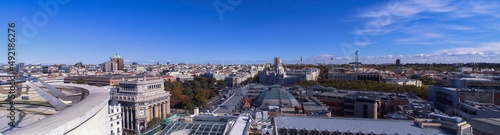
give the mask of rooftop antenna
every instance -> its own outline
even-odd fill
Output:
[[[359,69],[358,68],[359,59],[358,58],[358,50],[356,50],[355,56],[356,54],[355,63],[355,72],[358,72]]]
[[[334,66],[333,61],[334,60],[333,55],[330,59],[330,64],[332,64],[332,68]]]
[[[303,66],[302,68],[303,63],[303,59],[301,55],[300,61],[300,65],[301,65],[300,67],[302,70]]]
[[[330,59],[330,64],[332,65],[331,68],[332,73],[333,72],[335,67],[333,63],[334,57],[333,59],[333,55]]]

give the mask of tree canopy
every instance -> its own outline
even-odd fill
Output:
[[[173,108],[181,108],[187,111],[191,111],[197,106],[201,107],[207,104],[210,98],[211,98],[218,94],[218,90],[226,87],[225,81],[218,81],[213,78],[207,78],[200,76],[195,76],[193,80],[182,82],[165,82],[165,90],[169,91],[172,94],[170,103]]]

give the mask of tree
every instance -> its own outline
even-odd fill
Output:
[[[174,108],[181,108],[187,111],[192,111],[195,106],[203,107],[207,104],[210,98],[214,97],[217,93],[219,89],[226,87],[226,82],[222,80],[223,81],[218,81],[213,78],[206,78],[202,76],[194,76],[194,79],[190,81],[180,82],[165,82],[165,90],[170,92],[171,96],[171,106]]]
[[[158,126],[162,120],[160,119],[162,118],[154,117],[156,118],[152,118],[151,121],[150,120],[147,124],[147,127],[152,127],[150,128]]]

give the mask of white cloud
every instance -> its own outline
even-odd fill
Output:
[[[499,4],[495,2],[490,2],[470,1],[469,4],[472,7],[472,11],[481,14],[494,14],[498,13],[498,10]]]
[[[428,33],[423,33],[422,35],[426,37],[433,38],[439,38],[444,37],[444,34],[430,32]]]
[[[353,45],[360,47],[369,46],[367,45],[375,44],[375,42],[354,42]]]
[[[500,27],[495,27],[500,18],[500,1],[487,1],[483,0],[473,1],[432,0],[412,0],[408,1],[392,1],[386,4],[378,5],[362,12],[357,16],[368,23],[372,21],[389,20],[381,24],[379,29],[374,29],[370,30],[364,29],[354,29],[353,34],[358,35],[370,33],[375,33],[396,36],[402,38],[395,43],[406,44],[418,44],[425,45],[436,44],[436,41],[430,41],[434,39],[443,39],[442,43],[459,40],[479,40],[474,38],[480,32],[493,32],[490,30],[500,29]],[[415,41],[402,41],[413,37]],[[464,36],[463,34],[474,34],[471,36]],[[466,44],[462,43],[454,42],[453,44]],[[380,35],[371,35],[371,38]]]
[[[447,49],[441,50],[437,52],[439,53],[446,53],[463,54],[485,54],[482,52],[495,52],[500,51],[500,42],[491,42],[489,43],[483,43],[476,47],[463,47]]]
[[[393,63],[397,59],[401,59],[405,63],[451,63],[474,62],[491,62],[498,63],[500,60],[500,42],[490,42],[488,43],[480,43],[472,47],[459,47],[439,50],[434,52],[409,55],[398,55],[395,57],[394,55],[390,54],[383,56],[360,56],[360,61],[363,63],[372,64],[389,63]],[[322,54],[309,59],[308,59],[310,63],[326,63],[330,62],[328,58],[324,58],[332,55],[326,55]],[[335,59],[333,62],[337,64],[343,64],[348,63],[353,61],[355,59],[352,57],[334,57]]]

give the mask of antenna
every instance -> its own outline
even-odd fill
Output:
[[[358,72],[359,68],[358,70],[359,67],[358,66],[359,61],[358,56],[358,50],[356,50],[355,56],[356,54],[355,63],[355,72]]]
[[[335,66],[334,67],[333,60],[334,60],[333,55],[330,59],[331,69],[332,74],[333,73]]]
[[[301,55],[300,62],[300,67],[302,70],[303,66],[302,68],[303,62],[302,64],[303,60],[302,56]]]
[[[333,63],[334,58],[333,55],[330,59],[330,65],[331,63],[333,67],[334,66]]]

